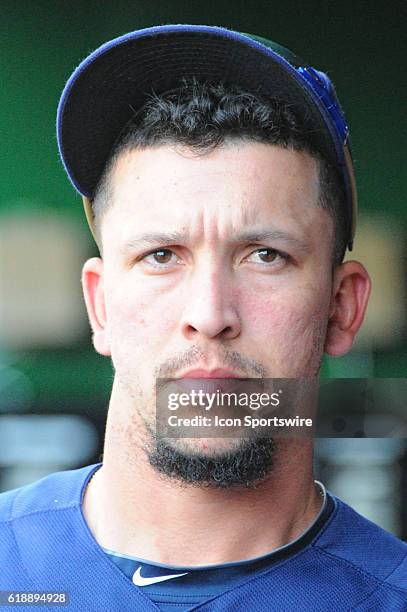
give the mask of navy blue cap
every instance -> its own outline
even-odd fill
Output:
[[[355,180],[347,125],[332,83],[326,74],[309,66],[284,47],[261,37],[240,33],[220,27],[189,25],[165,25],[134,31],[104,44],[88,56],[74,71],[63,90],[57,113],[57,136],[60,155],[66,171],[75,189],[87,200],[91,200],[118,135],[153,91],[158,94],[168,91],[182,84],[183,80],[193,77],[199,81],[222,82],[257,91],[291,105],[302,120],[309,143],[337,169],[343,181],[346,198],[348,226],[348,249],[352,248],[356,220],[357,204]]]

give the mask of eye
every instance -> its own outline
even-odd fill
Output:
[[[276,265],[280,263],[283,263],[289,259],[289,256],[286,254],[271,248],[262,247],[252,252],[246,259],[248,261],[262,265],[272,264]]]
[[[161,248],[150,252],[143,256],[140,261],[155,268],[164,269],[169,267],[176,263],[176,257],[175,253],[171,250],[166,248]]]

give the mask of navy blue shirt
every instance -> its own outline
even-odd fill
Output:
[[[143,589],[144,593],[164,612],[186,612],[204,601],[222,593],[231,588],[235,588],[244,583],[250,578],[261,574],[268,570],[276,563],[281,561],[298,552],[309,544],[327,521],[333,509],[334,505],[332,498],[328,495],[322,483],[318,483],[321,493],[322,504],[319,513],[309,528],[294,541],[260,557],[247,560],[216,565],[194,567],[160,564],[136,557],[122,555],[112,551],[104,549],[111,559],[133,583]]]
[[[229,572],[226,567],[196,570],[197,577],[202,572],[212,572],[213,581],[206,580],[206,601],[190,607],[201,612],[220,612],[245,610],[249,612],[328,612],[407,612],[407,545],[360,515],[339,499],[328,494],[332,508],[329,515],[302,538],[285,548],[272,552],[268,563],[265,558],[239,564]],[[67,593],[68,602],[63,612],[156,612],[160,609],[144,588],[136,585],[98,544],[88,526],[83,514],[82,505],[85,489],[91,477],[101,465],[97,464],[76,470],[54,473],[30,485],[0,494],[0,591]],[[191,570],[187,575],[152,585],[159,596],[158,586],[185,585],[189,579],[195,580],[195,570]],[[19,612],[32,612],[32,604],[18,604]],[[35,610],[53,610],[54,606],[38,605]],[[179,611],[180,605],[171,608]]]

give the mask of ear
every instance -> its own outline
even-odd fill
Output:
[[[371,280],[363,265],[355,261],[347,261],[336,268],[334,273],[333,286],[324,352],[332,356],[342,355],[350,350],[355,336],[362,324],[366,310],[371,288]]]
[[[104,285],[103,268],[103,260],[97,257],[93,257],[85,262],[82,272],[82,285],[86,307],[89,319],[93,332],[93,343],[96,351],[100,354],[106,356],[111,356],[108,329],[106,315]]]

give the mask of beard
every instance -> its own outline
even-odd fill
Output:
[[[242,488],[253,489],[272,474],[278,450],[278,446],[273,436],[263,437],[234,438],[235,444],[231,447],[217,450],[216,454],[204,453],[185,444],[185,440],[163,438],[157,436],[154,420],[154,402],[146,398],[143,388],[134,382],[136,375],[129,371],[116,376],[118,384],[125,390],[125,394],[132,400],[137,416],[133,415],[131,438],[139,450],[143,449],[148,462],[154,470],[165,478],[181,485],[221,489]],[[242,377],[266,378],[270,375],[267,369],[260,363],[233,351],[226,350],[219,361],[242,372]],[[179,356],[174,356],[155,370],[155,380],[174,377],[174,373],[187,366],[194,366],[199,356],[205,356],[198,347],[194,346]],[[314,375],[319,371],[322,355],[318,341],[312,355],[301,373],[305,375]],[[152,410],[144,409],[150,405]]]
[[[275,443],[272,438],[242,439],[237,447],[215,456],[209,456],[178,448],[162,439],[155,438],[153,442],[146,450],[149,463],[160,474],[172,480],[188,485],[221,489],[227,489],[239,487],[250,488],[255,488],[256,484],[266,479],[272,471],[274,461]]]
[[[185,444],[185,440],[162,438],[157,436],[154,418],[154,404],[147,399],[141,385],[134,385],[134,373],[128,372],[116,375],[116,382],[133,401],[137,418],[134,414],[131,430],[131,438],[138,448],[142,448],[151,467],[162,476],[181,485],[227,489],[238,487],[252,488],[269,476],[273,468],[276,442],[271,438],[247,438],[235,439],[236,443],[222,450],[217,449],[216,455],[205,454]],[[222,363],[238,368],[246,375],[259,378],[267,376],[267,371],[257,362],[242,357],[237,353],[229,351],[223,355]],[[197,347],[192,347],[179,358],[172,358],[154,372],[156,379],[171,377],[174,371],[195,363],[201,352]],[[145,406],[151,404],[151,410],[138,410],[137,406]]]

